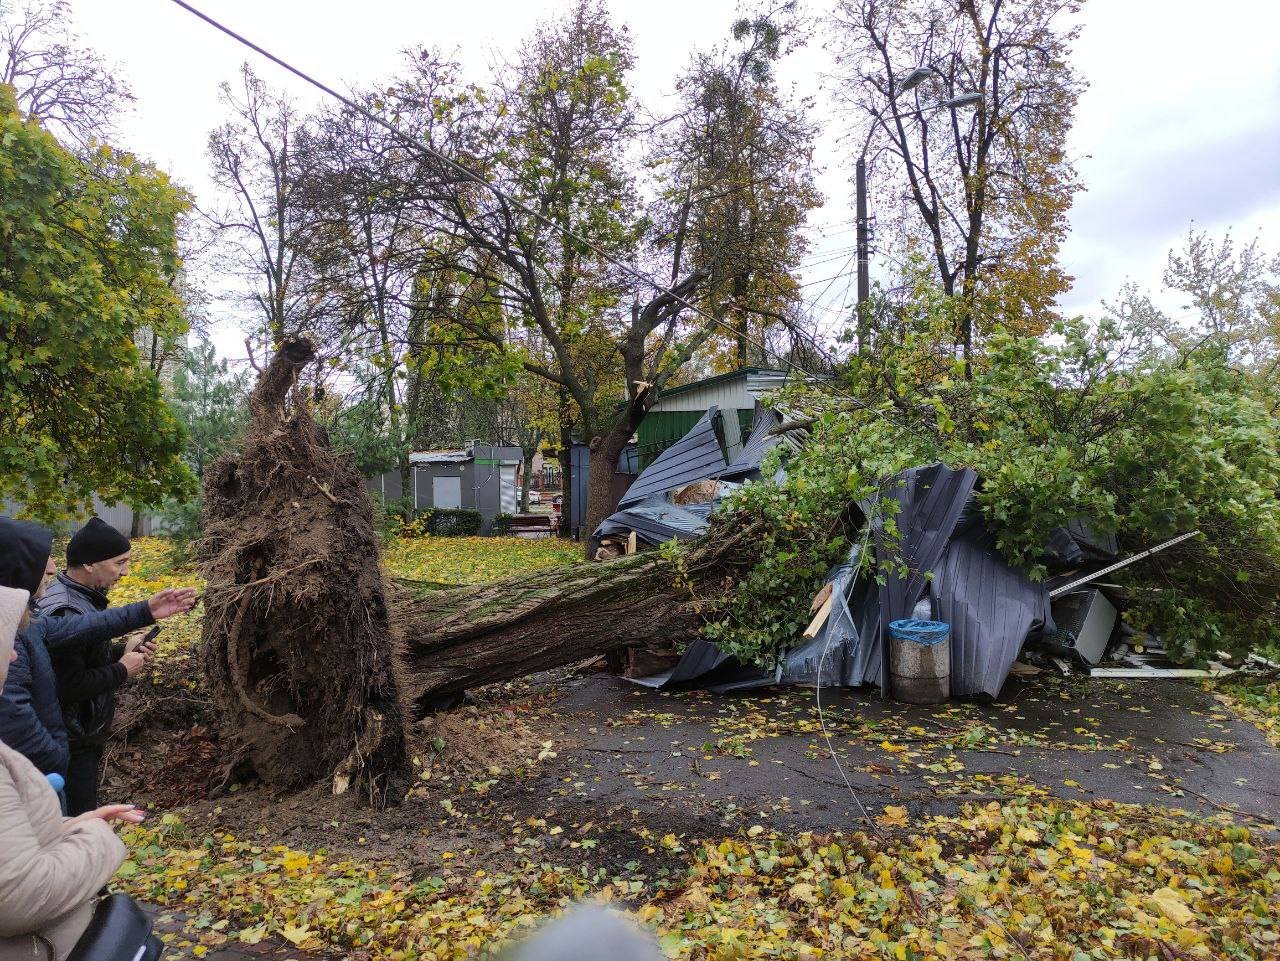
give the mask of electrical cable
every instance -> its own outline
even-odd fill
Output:
[[[815,698],[820,726],[830,757],[863,818],[877,838],[884,840],[884,833],[871,817],[862,801],[849,779],[834,748],[833,742],[826,724],[821,700],[822,680],[825,663],[834,639],[834,633],[828,629],[828,635],[819,662],[815,686]],[[1028,953],[994,912],[987,915],[989,919],[1016,948],[1025,961],[1029,961]],[[869,543],[870,525],[869,519],[864,529],[864,533],[858,556],[860,565]],[[940,887],[944,885],[946,880],[934,869],[932,872]]]
[[[823,736],[830,756],[845,785],[867,824],[877,836],[882,838],[883,834],[879,827],[871,817],[847,776],[836,752],[830,734],[826,725],[821,698],[822,678],[826,660],[834,638],[834,632],[828,628],[826,641],[819,662],[815,687],[815,697],[818,717]],[[869,541],[870,522],[865,527],[863,540],[859,552],[859,564],[861,564]]]

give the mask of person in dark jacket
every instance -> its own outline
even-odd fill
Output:
[[[16,638],[16,657],[0,695],[0,740],[24,755],[44,773],[66,775],[69,758],[68,740],[48,650],[70,644],[89,644],[120,636],[189,609],[195,604],[196,590],[189,588],[166,588],[145,601],[87,614],[71,613],[55,618],[38,618],[23,624]],[[26,590],[37,603],[48,578],[55,572],[51,562],[52,533],[39,524],[0,517],[0,586]]]
[[[154,649],[153,645],[127,651],[125,642],[101,638],[83,643],[65,643],[49,648],[69,743],[69,755],[65,792],[71,816],[98,808],[97,791],[104,745],[109,736],[114,715],[116,690],[145,667]],[[89,614],[108,609],[108,590],[128,574],[131,545],[129,539],[96,516],[72,536],[66,550],[67,565],[45,589],[35,608],[41,618],[75,614]]]

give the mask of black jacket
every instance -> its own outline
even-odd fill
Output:
[[[63,644],[49,650],[71,749],[101,745],[109,736],[115,708],[115,691],[127,681],[127,670],[119,661],[124,649],[123,642],[114,643],[106,636],[88,642]],[[102,591],[83,585],[60,573],[36,604],[36,612],[42,618],[56,617],[68,614],[90,614],[107,609],[108,599]]]
[[[147,601],[90,614],[68,613],[56,618],[38,618],[17,635],[15,647],[19,659],[11,665],[0,699],[0,741],[28,757],[43,773],[65,773],[69,757],[68,742],[49,652],[59,650],[65,645],[88,644],[115,637],[154,623]],[[40,585],[53,542],[51,532],[37,524],[0,518],[0,585],[35,592]]]

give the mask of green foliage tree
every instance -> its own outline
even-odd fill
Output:
[[[773,67],[783,54],[790,26],[764,17],[739,19],[733,26],[734,47],[696,56],[680,82],[683,101],[673,145],[665,139],[656,147],[666,176],[670,201],[689,221],[689,259],[707,276],[696,300],[721,323],[713,342],[719,348],[714,365],[720,369],[773,362],[761,351],[769,330],[790,325],[798,290],[791,271],[807,250],[801,230],[807,213],[822,201],[813,182],[811,161],[814,126],[805,119],[806,103],[792,103],[781,93]]]
[[[145,328],[164,338],[174,339],[186,330],[182,307],[173,285],[178,268],[176,222],[190,202],[160,171],[126,154],[101,146],[81,158],[70,153],[49,133],[21,113],[10,88],[0,86],[0,496],[15,498],[33,516],[51,520],[87,508],[95,491],[106,501],[154,504],[192,489],[193,476],[182,460],[183,429],[164,402],[156,375],[142,363],[134,336]]]
[[[396,429],[396,425],[387,418],[385,408],[374,398],[362,398],[339,406],[326,415],[318,418],[328,431],[333,448],[352,457],[359,471],[367,478],[399,466],[403,455],[403,440]]]
[[[170,405],[186,431],[186,443],[183,457],[197,476],[202,476],[205,468],[233,444],[243,428],[247,418],[245,404],[250,386],[246,374],[231,372],[226,359],[218,359],[213,344],[202,337],[186,350],[182,363],[174,373],[168,396]]]
[[[227,362],[217,358],[213,344],[205,338],[199,338],[194,345],[180,354],[180,363],[174,373],[166,395],[168,402],[184,429],[186,438],[183,458],[198,479],[202,476],[206,467],[235,444],[247,420],[248,377],[242,373],[232,373]],[[162,530],[185,555],[202,532],[202,500],[198,489],[193,495],[169,499],[161,507],[159,514]]]
[[[850,502],[874,494],[880,481],[909,466],[938,461],[976,470],[981,482],[976,501],[1007,560],[1037,578],[1044,575],[1041,557],[1053,529],[1079,517],[1118,535],[1123,550],[1136,550],[1189,530],[1202,532],[1187,545],[1115,575],[1131,592],[1130,619],[1188,656],[1262,647],[1280,642],[1280,425],[1252,379],[1231,367],[1226,339],[1214,338],[1174,353],[1153,342],[1149,331],[1105,319],[1093,327],[1081,321],[1058,322],[1044,339],[997,332],[965,378],[963,365],[947,356],[953,299],[941,293],[901,326],[898,338],[882,337],[873,356],[858,356],[843,377],[844,395],[810,393],[791,399],[815,415],[812,441],[789,463],[786,487],[749,486],[729,507],[765,519],[774,539],[711,630],[759,661],[774,658],[802,623],[804,603],[822,581],[823,567],[847,548],[849,533],[841,523]],[[849,393],[867,402],[850,404]]]

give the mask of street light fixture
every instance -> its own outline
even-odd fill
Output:
[[[898,86],[900,91],[904,92],[909,91],[927,79],[935,72],[933,68],[921,66],[913,69],[900,80]]]
[[[984,94],[975,91],[962,93],[938,104],[937,108],[950,108],[952,109],[979,105],[984,101]]]

